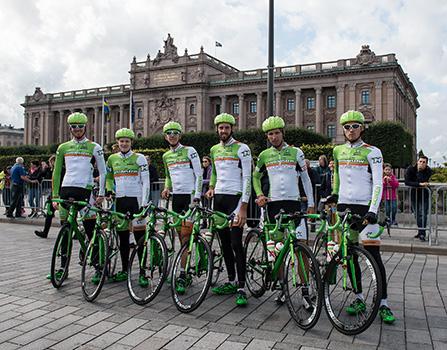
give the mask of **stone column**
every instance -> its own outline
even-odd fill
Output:
[[[382,82],[381,80],[377,80],[376,82],[375,80],[375,119],[379,121],[382,120]]]
[[[183,96],[179,98],[178,105],[178,122],[182,125],[185,132],[188,130],[187,127],[187,113],[186,98]]]
[[[262,109],[263,93],[262,92],[258,92],[256,93],[257,99],[256,105],[257,117],[257,127],[260,128],[261,128],[262,124],[264,118],[263,117]]]
[[[303,117],[301,101],[301,89],[296,89],[295,92],[295,123],[296,127],[303,127]]]
[[[246,116],[245,109],[244,94],[240,94],[238,95],[239,101],[238,99],[239,107],[239,121],[238,130],[245,130],[246,128]]]
[[[275,115],[281,116],[282,111],[281,100],[281,92],[279,89],[275,94]]]
[[[107,142],[105,143],[110,143],[112,140],[112,125],[114,121],[113,114],[113,108],[110,104],[109,109],[109,117],[105,116],[106,129],[106,133],[107,137],[106,138]]]
[[[349,86],[349,100],[348,104],[349,106],[349,110],[355,110],[356,108],[356,83],[350,83]]]
[[[341,115],[345,112],[345,84],[342,84],[338,86],[337,85],[336,110],[336,143],[342,143],[344,140],[344,135],[343,130],[339,122],[339,119]]]
[[[202,94],[199,94],[195,97],[197,98],[196,111],[196,121],[197,125],[196,129],[198,132],[203,130],[203,120],[205,116],[204,117],[203,99],[204,101]]]
[[[122,104],[119,105],[120,109],[119,114],[120,112],[120,118],[119,127],[122,128],[126,127],[127,123],[125,123],[124,109],[124,105]]]
[[[93,131],[95,143],[101,144],[100,138],[100,134],[101,116],[101,111],[98,107],[94,107],[94,114],[95,122]]]
[[[319,87],[315,89],[316,95],[316,112],[315,127],[315,131],[320,134],[324,133],[323,126],[322,106],[321,95],[322,91],[321,87]]]
[[[385,117],[382,119],[387,120],[394,120],[395,116],[395,105],[394,107],[395,101],[395,91],[394,82],[391,80],[386,82],[386,102],[387,108]]]
[[[59,142],[61,143],[65,141],[65,126],[66,126],[64,118],[64,112],[65,111],[61,110],[59,112]]]
[[[143,102],[143,135],[144,137],[148,137],[150,134],[149,126],[150,124],[150,101],[146,99],[144,99]],[[138,110],[135,105],[135,119],[137,119],[138,114]]]
[[[29,132],[28,121],[29,117],[27,112],[25,112],[24,115],[24,141],[23,139],[24,145],[25,145],[29,144],[29,140],[28,142],[29,136]]]
[[[226,95],[223,95],[219,98],[221,98],[221,113],[225,113],[226,111],[227,98]]]

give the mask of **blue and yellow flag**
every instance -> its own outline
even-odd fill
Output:
[[[104,97],[103,104],[103,108],[105,117],[106,115],[106,120],[109,122],[111,119],[110,110],[109,105],[106,99]]]

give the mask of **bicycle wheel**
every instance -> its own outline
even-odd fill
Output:
[[[112,228],[109,232],[107,232],[108,250],[107,269],[106,274],[110,279],[114,274],[116,269],[119,252],[118,236],[115,228]]]
[[[293,251],[289,251],[284,263],[284,276],[283,285],[285,298],[290,314],[300,328],[307,330],[313,327],[317,322],[320,316],[322,307],[323,291],[319,265],[317,260],[309,247],[304,244],[299,242],[295,242]]]
[[[107,272],[108,254],[109,254],[106,234],[101,229],[96,234],[95,240],[90,242],[87,248],[81,271],[81,288],[85,299],[90,302],[96,299],[100,292],[104,284]]]
[[[52,256],[50,272],[51,276],[51,281],[52,285],[56,288],[60,288],[67,277],[71,255],[72,247],[72,233],[71,226],[67,223],[62,226],[59,232],[54,245]]]
[[[168,257],[168,263],[167,272],[168,276],[170,275],[174,261],[175,257],[175,244],[177,233],[177,231],[173,228],[169,228],[171,229],[168,229],[164,236],[164,240],[166,244]]]
[[[312,248],[312,251],[318,263],[319,268],[322,273],[324,268],[327,263],[327,253],[326,249],[327,237],[327,232],[323,231],[315,237]]]
[[[224,261],[222,250],[221,243],[220,239],[216,233],[211,243],[211,248],[213,259],[213,274],[211,282],[211,286],[214,286],[218,282],[220,274],[223,270],[223,259]]]
[[[133,302],[139,305],[145,305],[154,299],[159,292],[167,276],[168,258],[166,245],[164,239],[159,234],[152,234],[146,241],[144,235],[139,241],[137,245],[133,250],[129,262],[128,279],[127,284],[129,294]]]
[[[265,292],[267,288],[267,275],[270,269],[267,254],[267,250],[265,242],[262,237],[262,232],[256,229],[248,231],[245,241],[244,247],[246,259],[246,283],[249,290],[252,295],[257,298],[262,296]]]
[[[343,259],[340,252],[334,256],[329,264],[324,276],[323,283],[325,305],[328,316],[331,322],[336,329],[342,333],[348,335],[355,335],[361,333],[369,327],[377,315],[381,298],[382,284],[380,272],[377,264],[371,254],[363,248],[358,246],[349,245],[346,260],[346,265],[343,267]],[[363,306],[352,307],[359,293],[363,294]]]
[[[191,312],[198,308],[205,298],[210,287],[213,271],[213,266],[212,253],[208,243],[203,237],[197,236],[194,240],[191,251],[189,253],[189,242],[183,245],[176,257],[171,275],[171,288],[173,300],[178,310],[185,313]],[[184,271],[181,270],[184,265]]]

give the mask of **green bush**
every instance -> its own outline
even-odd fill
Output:
[[[413,136],[400,122],[388,121],[381,121],[379,122],[375,122],[369,125],[364,134],[363,139],[368,143],[379,148],[382,151],[384,162],[389,163],[395,168],[404,168],[411,164],[413,160]]]
[[[430,177],[430,182],[436,182],[443,183],[447,183],[447,168],[432,168],[433,172],[433,174],[431,178]]]

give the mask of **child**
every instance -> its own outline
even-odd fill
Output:
[[[386,216],[390,218],[392,225],[398,225],[396,221],[397,205],[397,188],[399,187],[399,183],[395,176],[392,172],[392,168],[390,164],[386,163],[384,164],[383,185],[383,189],[382,200],[385,204],[385,210]]]

